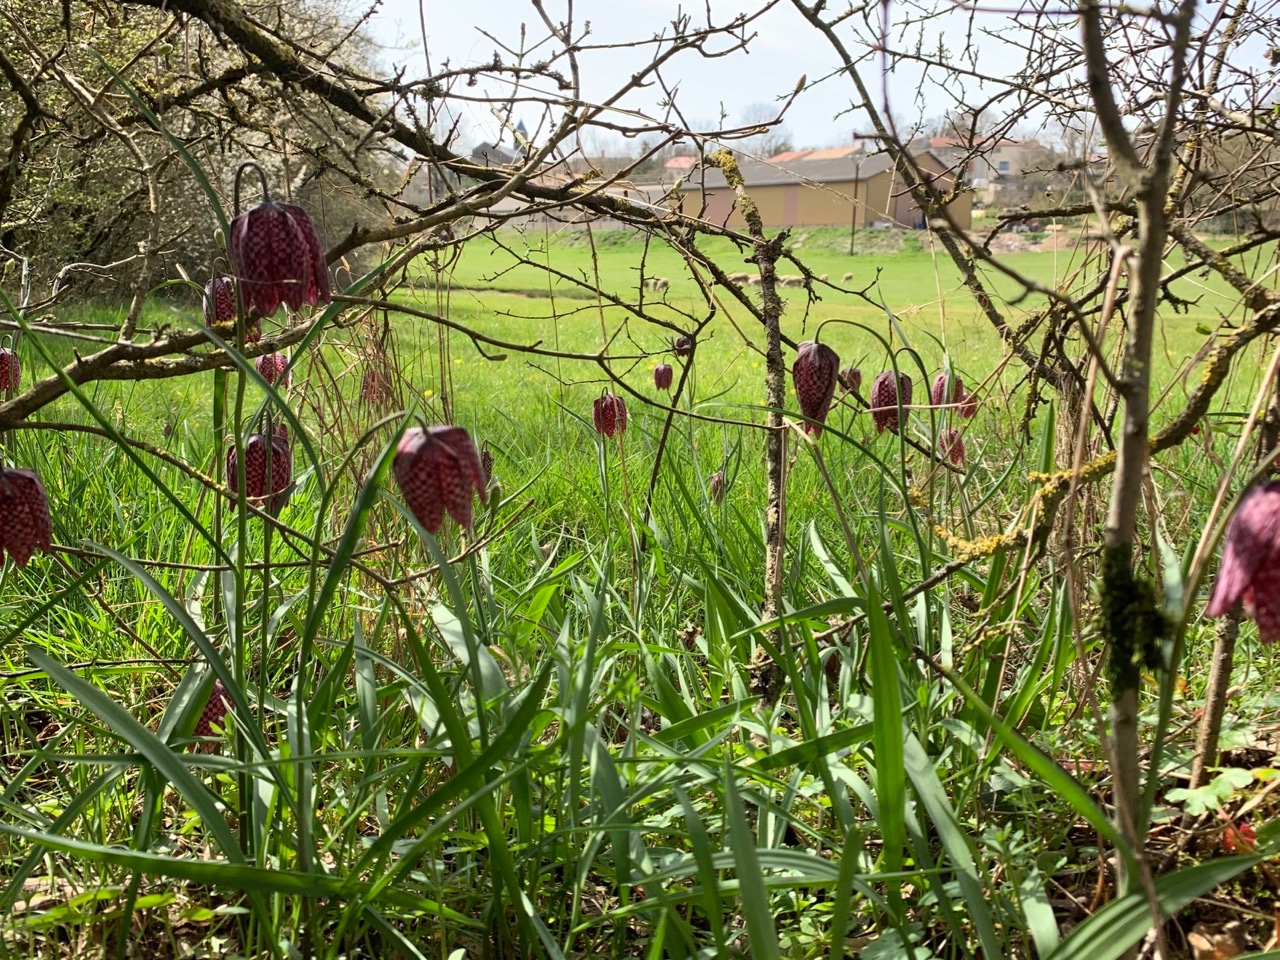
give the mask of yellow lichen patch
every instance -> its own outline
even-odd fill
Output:
[[[1002,534],[986,536],[970,540],[950,534],[943,527],[935,526],[934,533],[945,542],[954,560],[963,563],[970,563],[976,560],[987,558],[1001,551],[1021,547],[1027,543],[1027,532],[1021,529]]]
[[[1070,470],[1057,471],[1051,474],[1029,473],[1027,478],[1033,483],[1038,482],[1042,484],[1039,493],[1042,500],[1050,501],[1063,495],[1068,488],[1074,475],[1078,478],[1078,484],[1092,483],[1114,472],[1117,454],[1113,451],[1099,456],[1082,465],[1077,475]]]
[[[746,185],[736,161],[731,151],[723,148],[707,157],[707,163],[721,170],[729,187],[734,190],[738,208],[754,235],[760,235],[763,231],[763,223],[758,207],[746,191]]]

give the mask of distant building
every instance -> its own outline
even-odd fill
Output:
[[[891,158],[885,153],[868,154],[861,146],[826,149],[787,151],[763,161],[743,157],[738,160],[746,187],[768,227],[799,226],[892,226],[917,230],[926,226],[926,215],[920,210]],[[681,186],[686,214],[702,206],[704,219],[738,228],[745,226],[732,192],[718,168],[705,168],[692,172]],[[955,177],[944,161],[926,148],[912,151],[916,166],[944,193],[950,190]],[[959,228],[967,230],[971,224],[971,197],[966,191],[949,206],[951,217]]]
[[[501,166],[510,165],[518,161],[516,154],[497,143],[482,143],[474,147],[470,155],[471,160],[482,166]]]
[[[946,164],[949,169],[960,174],[970,183],[979,199],[986,203],[996,202],[996,194],[1026,174],[1036,158],[1043,157],[1047,150],[1037,141],[1008,139],[986,140],[978,139],[974,142],[954,137],[933,137],[928,142],[929,150]]]
[[[476,181],[440,164],[429,162],[419,162],[405,190],[405,199],[412,203],[427,206],[459,193],[475,185]],[[478,166],[489,167],[506,166],[517,162],[517,155],[497,144],[481,143],[472,149],[467,159]]]

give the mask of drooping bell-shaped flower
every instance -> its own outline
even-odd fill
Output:
[[[838,375],[838,382],[841,388],[849,392],[856,393],[859,391],[862,383],[862,373],[858,367],[848,366],[841,369]]]
[[[811,421],[803,424],[804,431],[819,437],[830,408],[839,373],[839,357],[829,345],[808,341],[799,344],[792,370],[796,395],[802,414]]]
[[[255,500],[269,499],[268,505],[271,512],[276,512],[285,500],[283,493],[291,483],[291,450],[287,435],[287,425],[280,423],[270,438],[260,433],[251,434],[244,445],[245,457],[245,491],[248,498]],[[226,461],[228,485],[234,489],[237,484],[237,462],[235,446],[228,450]]]
[[[673,382],[673,369],[670,364],[660,363],[655,366],[653,372],[654,380],[656,388],[662,390],[670,390]]]
[[[965,391],[962,378],[954,374],[950,376],[951,390],[951,398],[947,398],[948,373],[942,372],[935,377],[931,387],[931,401],[934,406],[951,406],[955,413],[965,419],[971,419],[977,412],[977,398]]]
[[[385,359],[380,358],[368,364],[362,377],[361,386],[361,397],[365,402],[376,406],[389,402],[392,397],[392,383],[390,373]]]
[[[210,738],[218,736],[218,730],[225,729],[227,716],[230,708],[230,702],[226,688],[220,680],[216,680],[209,700],[197,721],[193,733],[197,738]],[[217,743],[204,743],[196,745],[202,752],[213,752],[217,750]]]
[[[708,491],[711,501],[717,505],[721,503],[727,490],[727,480],[725,472],[721,469],[711,475],[708,481]]]
[[[462,527],[469,527],[473,519],[473,493],[478,494],[482,504],[487,504],[487,491],[482,460],[466,430],[459,426],[439,425],[425,429],[413,428],[406,430],[400,441],[393,462],[393,473],[408,508],[424,529],[434,535],[440,531],[446,510]]]
[[[688,357],[693,351],[694,342],[692,338],[688,336],[681,336],[675,340],[673,347],[674,354],[679,357]]]
[[[904,409],[910,405],[912,397],[912,380],[906,373],[899,373],[895,376],[894,371],[886,371],[878,375],[873,382],[871,390],[870,405],[872,418],[878,433],[886,429],[897,434],[900,430],[899,405]]]
[[[210,326],[227,326],[236,322],[237,310],[235,285],[230,277],[221,276],[212,278],[205,283],[202,304],[206,324]],[[245,344],[252,344],[261,339],[262,331],[260,318],[255,316],[240,326]],[[219,331],[225,339],[225,332]]]
[[[332,298],[324,251],[314,224],[302,208],[293,204],[267,199],[234,218],[231,225],[230,253],[246,304],[264,317],[271,317],[283,302],[292,310],[299,310],[303,304],[320,305],[329,303]]]
[[[1243,602],[1244,614],[1256,622],[1260,638],[1265,644],[1280,640],[1280,480],[1271,480],[1256,486],[1243,497],[1226,531],[1223,558],[1206,612],[1209,617],[1223,616],[1238,602]]]
[[[45,492],[41,483],[34,472],[28,469],[0,468],[0,563],[6,550],[19,567],[25,567],[37,547],[47,553],[52,549],[52,523]]]
[[[289,376],[286,370],[288,363],[288,357],[284,354],[276,352],[259,356],[256,365],[258,371],[269,385],[276,386],[283,388],[288,386]]]
[[[203,310],[206,323],[211,326],[232,323],[236,316],[236,297],[234,284],[230,277],[216,276],[206,282],[202,299]]]
[[[960,431],[954,428],[945,428],[938,433],[938,453],[940,457],[947,459],[955,466],[961,465],[965,458],[965,449]]]
[[[0,392],[18,390],[20,383],[20,362],[16,351],[5,347],[0,347]]]
[[[609,438],[625,433],[627,426],[627,410],[622,398],[612,393],[607,393],[593,401],[593,421],[597,432]]]

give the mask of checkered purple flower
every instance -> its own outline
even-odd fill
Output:
[[[1261,640],[1268,644],[1280,639],[1280,480],[1271,480],[1255,487],[1244,496],[1227,528],[1222,563],[1217,575],[1206,614],[1211,617],[1223,616],[1238,602],[1242,602],[1245,615],[1256,622]]]

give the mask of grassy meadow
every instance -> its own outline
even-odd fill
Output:
[[[0,568],[0,909],[0,956],[483,957],[1118,957],[1150,927],[1146,905],[1108,895],[1109,795],[1089,698],[1101,696],[1088,590],[1073,592],[1059,548],[1025,565],[1018,550],[962,562],[966,545],[1025,526],[1033,473],[1061,469],[1058,410],[1046,388],[1029,416],[1027,375],[972,304],[953,265],[911,236],[901,251],[847,254],[847,234],[812,229],[793,252],[831,285],[788,289],[784,332],[798,342],[820,335],[869,382],[895,360],[916,382],[908,445],[842,396],[818,445],[789,442],[783,614],[763,620],[763,330],[728,290],[706,298],[674,248],[613,231],[533,230],[473,238],[454,261],[417,261],[384,306],[348,305],[274,395],[253,374],[95,383],[40,410],[39,421],[94,429],[12,430],[4,459],[39,473],[51,503],[58,552]],[[1153,781],[1157,828],[1170,831],[1186,809],[1227,819],[1247,800],[1263,841],[1273,809],[1259,748],[1276,721],[1275,657],[1244,624],[1224,737],[1233,757],[1211,794],[1180,799],[1205,684],[1212,625],[1192,614],[1172,714],[1161,720],[1153,681],[1143,720],[1174,730]],[[1143,543],[1169,590],[1200,590],[1178,572],[1195,548],[1268,359],[1257,346],[1220,394],[1201,434],[1155,459]],[[474,529],[427,536],[406,513],[388,467],[404,409],[437,423],[447,415],[493,452],[495,485]],[[293,492],[275,524],[217,494],[227,435],[213,429],[219,402],[245,423],[264,402],[287,405],[303,431],[293,445]],[[1181,869],[1159,881],[1163,908],[1183,926],[1240,917],[1265,941],[1270,874],[1221,850],[1221,821],[1210,818]],[[1192,361],[1242,311],[1220,280],[1194,272],[1172,286],[1187,308],[1160,316],[1154,426],[1174,418],[1199,375]],[[1098,254],[1079,249],[1008,254],[981,269],[1017,327],[1047,296],[1096,282]],[[610,382],[596,361],[519,351],[530,344],[564,355],[607,354],[624,383],[631,424],[619,444],[592,430],[591,404]],[[966,422],[927,407],[929,380],[950,366],[980,398],[978,416]],[[702,325],[684,393],[673,401],[652,385],[676,335]],[[197,750],[189,739],[216,679],[232,691],[229,728]],[[42,378],[78,344],[43,335],[22,341],[24,384]],[[149,303],[143,327],[199,325],[199,308],[168,292]],[[1106,508],[1106,485],[1083,490],[1073,516],[1079,544],[1092,545]],[[925,454],[943,425],[964,430],[965,465],[943,470]],[[361,399],[361,376],[381,350],[396,371],[387,402]],[[762,657],[784,667],[785,695],[766,707],[753,686]],[[568,279],[655,307],[652,325]],[[751,269],[727,241],[699,241],[729,273]],[[113,306],[60,307],[57,319],[109,320]],[[398,307],[445,318],[500,343],[482,343]],[[670,280],[662,292],[640,289],[641,273]],[[708,479],[721,469],[729,485],[717,503]],[[1271,284],[1270,262],[1243,265]]]

